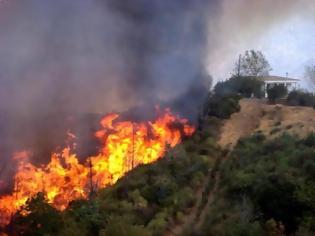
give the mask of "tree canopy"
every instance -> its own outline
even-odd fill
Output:
[[[272,69],[269,63],[262,52],[260,51],[251,50],[249,51],[245,51],[244,55],[240,55],[240,59],[236,62],[235,67],[233,73],[234,76],[267,76]]]
[[[234,95],[239,95],[243,97],[249,98],[253,96],[259,98],[263,96],[262,88],[263,84],[264,83],[256,78],[257,77],[251,76],[238,76],[240,77],[235,76],[231,78],[230,79],[223,82],[218,82],[214,88],[214,91],[215,95],[219,96]]]

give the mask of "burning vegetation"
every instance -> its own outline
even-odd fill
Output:
[[[80,163],[75,152],[75,146],[74,142],[66,146],[61,152],[52,154],[50,161],[47,165],[36,166],[29,161],[30,153],[24,151],[15,154],[14,157],[18,164],[17,172],[14,177],[14,189],[12,193],[0,197],[0,225],[4,225],[8,224],[12,215],[20,209],[27,201],[30,198],[41,192],[45,195],[49,203],[59,210],[64,210],[71,201],[82,198],[85,199],[97,189],[112,185],[127,172],[141,164],[147,164],[155,161],[163,156],[169,147],[173,147],[180,143],[183,137],[191,135],[195,130],[193,126],[189,125],[187,119],[182,119],[172,114],[170,110],[166,109],[155,121],[141,122],[121,121],[120,115],[115,113],[107,115],[100,122],[102,129],[96,132],[95,135],[100,141],[102,146],[97,155],[86,158],[85,163]],[[73,140],[75,136],[69,132],[69,138]]]

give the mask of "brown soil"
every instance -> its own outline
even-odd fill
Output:
[[[240,112],[233,114],[230,119],[225,121],[221,131],[221,135],[218,142],[220,146],[229,149],[233,148],[239,139],[254,133],[262,133],[268,138],[273,138],[282,134],[285,132],[302,137],[306,136],[309,132],[315,132],[315,109],[308,107],[298,107],[279,105],[268,105],[265,101],[256,99],[242,99],[240,102],[241,108]]]

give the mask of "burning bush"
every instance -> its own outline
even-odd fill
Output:
[[[35,196],[38,192],[42,192],[49,203],[60,210],[64,210],[71,201],[82,198],[86,198],[97,189],[112,185],[129,171],[141,164],[147,164],[155,161],[164,156],[168,147],[174,147],[181,142],[183,136],[190,135],[194,132],[194,128],[188,124],[188,121],[180,118],[172,114],[169,110],[165,110],[155,121],[143,122],[138,123],[127,121],[119,121],[119,114],[110,114],[104,117],[101,121],[102,128],[96,134],[102,144],[102,148],[97,155],[87,158],[85,163],[80,163],[74,151],[70,146],[63,149],[61,153],[54,153],[51,157],[50,162],[46,165],[38,167],[29,162],[28,157],[25,153],[16,157],[18,161],[18,169],[14,179],[14,190],[12,194],[7,195],[0,197],[0,224],[3,225],[9,222],[11,216],[25,204],[29,198]]]

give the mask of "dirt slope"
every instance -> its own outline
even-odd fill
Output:
[[[240,112],[233,114],[229,120],[226,120],[222,128],[221,135],[218,142],[222,147],[231,148],[236,144],[239,138],[247,136],[256,132],[262,133],[268,138],[273,138],[285,132],[298,135],[298,136],[302,137],[311,132],[315,132],[315,109],[308,107],[295,107],[280,105],[272,105],[266,104],[263,100],[253,99],[242,99],[240,102],[241,108]]]

